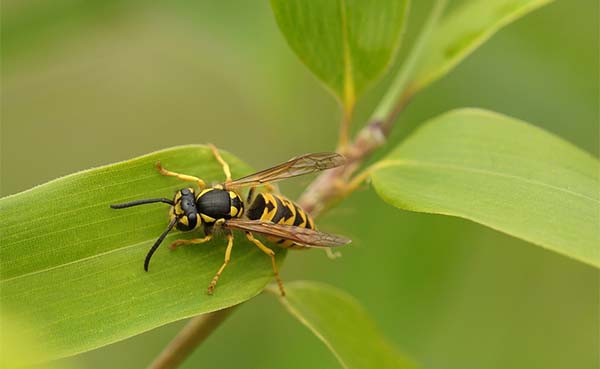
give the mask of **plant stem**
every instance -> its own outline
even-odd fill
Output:
[[[235,310],[236,305],[228,308],[201,315],[191,318],[186,325],[151,364],[147,369],[173,369],[178,367],[195,349],[199,345]]]

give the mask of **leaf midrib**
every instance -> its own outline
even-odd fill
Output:
[[[354,81],[352,72],[353,70],[353,66],[349,43],[348,31],[347,27],[348,25],[346,11],[346,0],[339,0],[340,7],[341,27],[343,54],[343,64],[344,70],[343,83],[344,105],[348,107],[353,105],[354,99]]]
[[[149,239],[142,241],[122,247],[117,248],[96,254],[85,257],[65,263],[56,265],[46,268],[33,271],[23,274],[11,277],[6,279],[0,280],[0,283],[8,282],[19,278],[26,277],[40,273],[43,273],[51,270],[60,268],[64,267],[81,262],[87,261],[97,257],[101,257],[115,252],[126,250],[130,248],[133,248],[152,241],[153,239]]]
[[[146,240],[103,252],[96,254],[84,257],[79,259],[37,270],[7,278],[7,279],[0,280],[0,284],[6,283],[19,278],[23,278],[38,274],[44,273],[52,270],[83,262],[90,260],[97,257],[102,257],[116,252],[123,251],[128,249],[137,247],[150,242],[155,241],[155,238],[151,238]],[[228,265],[233,265],[237,261],[241,261],[238,259],[243,259],[248,256],[246,254],[242,257],[237,257],[234,262],[233,258]]]
[[[20,238],[18,241],[5,244],[8,246],[13,246],[22,243],[26,243],[41,238],[45,238],[51,235],[67,231],[71,231],[76,229],[90,227],[88,226],[98,224],[100,223],[122,218],[127,218],[138,213],[146,213],[149,211],[138,211],[137,213],[129,212],[129,214],[121,215],[116,215],[111,218],[102,219],[95,222],[78,224],[72,227],[62,228],[55,231],[38,234],[28,238]],[[74,209],[68,209],[62,212],[37,218],[33,221],[31,223],[38,223],[47,219],[51,219],[59,215],[77,214],[85,210],[96,208],[101,209],[104,207],[109,208],[109,205],[118,201],[112,200],[101,202],[86,206],[82,206]],[[15,222],[15,224],[6,226],[7,230],[18,226],[22,228],[30,223],[30,222]],[[167,186],[169,187],[160,188],[156,191],[169,190],[174,186]],[[30,233],[32,232],[25,231],[22,233]]]
[[[536,185],[553,189],[567,194],[585,199],[590,200],[600,205],[600,199],[595,199],[584,194],[561,187],[519,176],[505,173],[497,172],[485,169],[473,168],[456,165],[443,164],[434,162],[428,162],[416,160],[383,160],[376,164],[373,169],[375,170],[396,166],[420,166],[447,169],[451,169],[459,171],[483,174],[493,176],[508,178]]]

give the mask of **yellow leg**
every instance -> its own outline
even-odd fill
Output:
[[[169,248],[173,250],[177,248],[178,246],[190,244],[201,244],[209,241],[212,239],[212,235],[208,235],[203,238],[193,239],[181,240],[177,240],[173,242],[169,245]]]
[[[214,145],[209,143],[208,145],[212,151],[214,155],[217,160],[221,165],[223,169],[223,171],[226,177],[226,183],[231,182],[232,179],[231,174],[230,168],[228,164],[221,156],[218,150]]]
[[[273,192],[279,192],[278,188],[274,185],[270,183],[265,183],[264,186],[265,190],[270,193]]]
[[[167,176],[172,176],[184,181],[195,182],[196,182],[200,190],[207,186],[206,185],[204,181],[197,177],[178,173],[167,170],[163,168],[159,160],[156,164],[156,167],[160,174]]]
[[[217,283],[223,271],[228,264],[230,260],[231,253],[233,244],[233,237],[232,233],[227,235],[228,240],[228,244],[226,249],[224,262],[223,264],[213,278],[208,288],[207,293],[212,296]]]
[[[278,271],[275,259],[275,252],[271,249],[266,246],[259,240],[255,238],[251,233],[247,232],[246,235],[248,239],[252,242],[260,249],[265,253],[271,257],[272,266],[274,274],[280,290],[281,296],[285,296],[285,290]]]
[[[326,254],[328,258],[332,260],[342,257],[342,256],[341,252],[337,251],[335,252],[329,248],[325,248]]]

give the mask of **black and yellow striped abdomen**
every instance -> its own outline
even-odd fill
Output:
[[[252,220],[259,220],[271,222],[279,224],[291,225],[304,228],[315,229],[314,222],[310,216],[298,205],[282,196],[269,193],[259,193],[254,200],[247,211],[247,217]],[[273,242],[282,247],[298,249],[305,247],[296,244],[289,240],[279,238],[269,237],[269,241]]]

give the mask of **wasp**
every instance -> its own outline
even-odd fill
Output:
[[[187,244],[202,244],[212,239],[216,229],[222,229],[228,240],[223,263],[208,286],[207,294],[212,294],[222,273],[230,261],[234,238],[232,230],[242,230],[249,241],[270,257],[274,275],[279,287],[281,295],[285,297],[285,291],[275,261],[275,252],[254,236],[254,234],[263,235],[270,241],[283,248],[300,249],[314,247],[333,247],[347,244],[351,241],[344,237],[317,231],[313,219],[300,206],[281,195],[273,193],[274,189],[271,183],[284,179],[333,168],[345,164],[345,157],[336,153],[312,153],[293,158],[283,163],[235,180],[231,180],[231,172],[228,163],[223,159],[215,146],[209,145],[215,158],[221,165],[226,178],[224,182],[210,187],[200,178],[167,170],[157,161],[156,166],[160,174],[177,178],[184,181],[197,183],[198,191],[191,187],[176,191],[173,199],[163,198],[144,199],[110,206],[114,209],[121,209],[150,203],[165,203],[170,205],[169,216],[170,221],[165,231],[161,234],[147,253],[144,263],[144,271],[148,271],[150,259],[165,238],[174,229],[184,232],[203,229],[204,237],[200,238],[176,240],[169,245],[171,249]],[[240,193],[241,188],[249,188],[245,202]],[[259,186],[263,186],[268,190],[255,194],[255,189]]]

